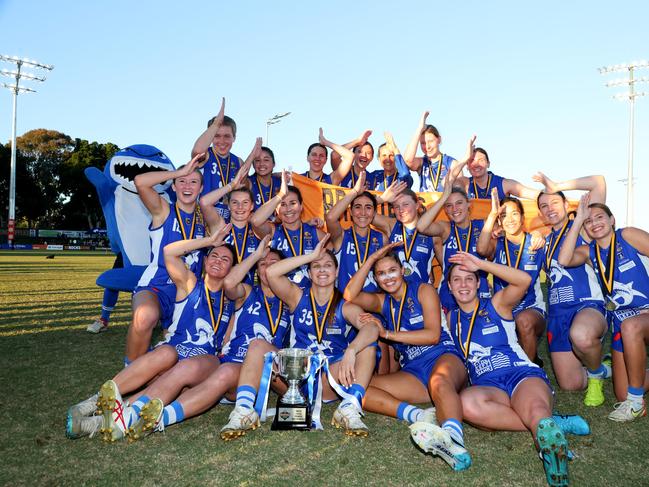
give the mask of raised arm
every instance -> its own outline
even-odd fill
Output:
[[[510,179],[503,179],[503,190],[506,195],[513,195],[522,198],[532,200],[536,200],[540,191],[524,185],[516,180]]]
[[[447,223],[437,222],[435,220],[439,213],[443,208],[451,193],[454,183],[456,179],[452,170],[446,176],[444,184],[444,190],[438,200],[419,217],[417,224],[417,231],[430,236],[444,238],[449,228]]]
[[[589,212],[588,208],[589,202],[589,193],[585,193],[580,199],[575,218],[569,231],[566,235],[562,243],[557,259],[558,263],[565,267],[576,267],[589,262],[589,249],[587,245],[576,246],[578,238],[584,222]]]
[[[477,242],[477,251],[481,256],[493,261],[496,245],[496,240],[492,236],[494,226],[499,217],[501,210],[501,208],[498,196],[498,192],[496,188],[492,188],[491,195],[491,210],[484,224]]]
[[[377,204],[392,203],[396,197],[408,187],[405,182],[395,179],[390,186],[383,191],[377,198]],[[376,211],[372,223],[375,227],[385,234],[389,236],[397,219],[380,214]]]
[[[173,242],[165,246],[163,250],[164,256],[165,266],[170,277],[176,286],[177,291],[176,296],[176,300],[182,300],[189,294],[196,284],[196,277],[194,273],[186,267],[182,257],[190,252],[209,246],[217,246],[222,244],[225,237],[230,230],[231,225],[226,225],[219,231],[210,236],[205,237],[198,239],[190,239]]]
[[[215,136],[218,129],[221,125],[223,120],[225,108],[225,98],[222,98],[222,101],[220,109],[212,124],[201,134],[195,142],[191,152],[192,158],[199,154],[206,154]]]
[[[420,119],[419,123],[403,155],[404,161],[411,171],[418,171],[422,165],[422,158],[416,156],[417,149],[419,145],[421,134],[426,124],[426,122],[429,112],[425,111]]]
[[[250,270],[256,265],[258,261],[268,253],[268,247],[271,237],[267,235],[261,241],[254,252],[247,257],[243,261],[232,268],[226,277],[223,284],[225,293],[229,300],[237,300],[237,309],[248,296],[251,290],[251,286],[242,282],[245,278]]]
[[[268,221],[275,211],[276,209],[288,192],[288,184],[289,174],[283,169],[281,177],[281,186],[277,194],[266,202],[251,215],[250,222],[256,235],[261,238],[267,235],[271,235],[274,230],[274,225]]]
[[[364,190],[365,184],[366,172],[363,171],[352,189],[345,193],[344,197],[336,203],[330,211],[325,215],[325,219],[328,231],[331,236],[331,241],[335,250],[338,251],[342,243],[343,235],[343,230],[339,220],[342,217],[354,198]]]
[[[349,142],[343,144],[343,147],[354,151],[355,148],[359,148],[363,146],[367,141],[372,134],[372,130],[366,130],[358,137]],[[332,169],[335,171],[341,163],[342,159],[341,155],[337,151],[332,151],[330,157]]]
[[[354,152],[346,147],[333,143],[324,137],[322,127],[319,130],[319,142],[323,145],[338,153],[341,157],[341,162],[337,168],[331,173],[331,180],[334,185],[339,185],[342,180],[349,172],[351,170],[354,159]]]
[[[541,172],[539,172],[533,176],[533,180],[544,185],[546,193],[555,193],[559,191],[577,190],[590,191],[590,203],[606,203],[606,182],[604,176],[598,175],[594,175],[558,182],[553,181]]]

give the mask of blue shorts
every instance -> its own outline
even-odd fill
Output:
[[[549,352],[565,352],[572,351],[572,345],[570,339],[570,329],[575,316],[581,311],[585,309],[591,308],[599,312],[604,315],[603,303],[591,302],[571,309],[562,313],[551,314],[548,316],[547,335]]]
[[[537,367],[525,366],[521,366],[512,369],[507,373],[501,373],[496,375],[492,374],[484,374],[487,376],[482,376],[471,382],[471,386],[478,386],[495,387],[505,392],[511,398],[519,384],[527,379],[537,377],[542,379],[548,386],[552,392],[554,394],[548,378],[543,369]]]
[[[646,311],[649,306],[645,308],[630,308],[611,311],[607,311],[606,315],[607,321],[612,330],[612,337],[611,348],[618,352],[623,352],[623,345],[621,333],[621,326],[622,322],[629,318],[639,315],[642,311]]]
[[[547,320],[547,314],[545,309],[537,306],[532,305],[528,307],[519,309],[514,309],[512,313],[514,318],[515,319],[522,312],[529,309],[533,310],[537,312],[542,316],[544,320]]]
[[[141,291],[147,291],[154,294],[157,297],[160,308],[160,322],[163,329],[167,329],[172,323],[174,309],[176,297],[176,286],[173,284],[168,284],[164,285],[159,285],[137,286],[133,292],[134,295]]]
[[[178,361],[197,356],[208,355],[215,355],[215,350],[211,347],[204,347],[183,343],[178,340],[172,340],[159,342],[154,348],[155,349],[161,346],[167,345],[175,348],[178,357]]]
[[[432,348],[428,351],[415,359],[408,362],[402,366],[401,371],[407,372],[414,376],[428,389],[428,385],[430,377],[438,359],[445,354],[450,354],[459,358],[463,364],[463,360],[461,356],[454,347],[440,345]]]

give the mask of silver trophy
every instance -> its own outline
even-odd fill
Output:
[[[310,406],[300,390],[299,385],[309,374],[312,352],[303,349],[290,348],[281,350],[277,353],[276,360],[278,368],[278,374],[289,385],[286,393],[277,400],[277,411],[271,429],[276,430],[289,430],[293,429],[308,430],[311,426],[311,413]]]

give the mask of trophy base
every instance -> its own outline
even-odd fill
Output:
[[[306,431],[311,430],[311,410],[307,404],[288,404],[282,403],[280,398],[277,403],[277,407],[275,416],[270,430],[281,431],[291,430]]]

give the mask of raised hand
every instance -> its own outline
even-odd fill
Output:
[[[554,181],[549,178],[542,172],[538,172],[532,176],[533,181],[541,183],[545,188],[545,192],[551,194],[557,193],[558,189]]]
[[[355,184],[353,188],[353,191],[357,194],[361,194],[366,188],[365,182],[366,180],[366,172],[362,171],[360,174],[358,179]]]
[[[466,271],[473,272],[480,270],[481,259],[477,257],[472,254],[465,252],[458,252],[453,255],[449,257],[449,262],[460,265],[461,269]]]
[[[396,153],[396,145],[393,137],[391,133],[387,131],[384,132],[384,137],[386,142],[386,146],[390,152],[395,153]]]
[[[468,142],[467,147],[465,154],[464,162],[467,163],[473,159],[475,150],[475,142],[477,137],[474,133],[470,138]]]
[[[583,222],[587,218],[589,214],[589,210],[590,198],[591,196],[589,191],[581,196],[577,209],[575,220]]]
[[[420,124],[422,128],[426,125],[427,119],[429,115],[430,112],[428,111],[424,111],[420,120]]]
[[[365,130],[363,134],[360,136],[358,146],[356,147],[362,147],[368,140],[372,133],[372,130],[368,130],[370,129],[366,130]]]
[[[203,152],[198,154],[192,158],[189,162],[182,167],[176,171],[176,177],[183,177],[189,175],[201,167],[208,159],[204,156],[207,154]],[[201,160],[205,157],[205,161]]]
[[[325,224],[324,220],[318,217],[314,217],[305,222],[306,223],[315,227],[318,228],[323,228]]]
[[[542,234],[537,230],[533,230],[535,231],[530,232],[531,237],[530,240],[530,244],[529,248],[533,251],[539,250],[544,247],[546,243],[545,239]]]
[[[381,195],[381,201],[389,203],[392,203],[397,196],[403,192],[407,188],[407,184],[405,182],[398,180],[394,180],[391,185],[387,188],[385,190]]]
[[[499,202],[498,192],[497,188],[492,188],[491,193],[491,207],[490,216],[500,216],[500,214],[503,208],[501,208],[500,201]]]
[[[330,145],[330,141],[329,141],[324,137],[323,130],[322,128],[319,128],[319,143],[323,145],[328,147]]]
[[[222,99],[221,105],[219,111],[216,116],[214,123],[221,125],[223,121],[225,112],[225,99],[223,96]]]
[[[330,234],[326,234],[318,243],[316,247],[313,252],[309,254],[312,258],[311,261],[314,261],[324,257],[327,251],[327,247],[326,246],[330,238]]]
[[[223,245],[226,237],[230,234],[232,228],[232,224],[230,223],[223,226],[215,233],[210,236],[210,240],[209,242],[211,246],[216,246]]]
[[[268,254],[270,243],[272,239],[272,235],[265,235],[260,242],[255,250],[252,255],[253,255],[256,261],[260,260]]]
[[[403,246],[403,242],[392,242],[385,245],[370,255],[368,259],[373,263],[377,261],[382,258],[395,248],[398,247]]]
[[[279,190],[277,194],[278,195],[282,198],[287,195],[288,191],[288,187],[289,183],[290,175],[286,170],[282,170],[281,179],[281,185]]]

